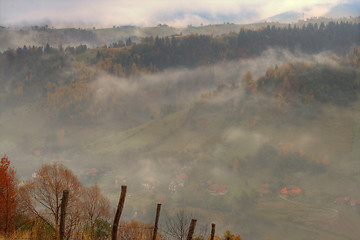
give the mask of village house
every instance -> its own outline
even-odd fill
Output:
[[[188,175],[184,173],[180,173],[182,174],[178,174],[176,177],[176,183],[179,185],[177,186],[184,187],[184,184],[187,179],[188,179]]]
[[[99,169],[95,168],[93,168],[89,169],[86,173],[87,175],[96,176],[98,173],[99,175],[100,170],[99,172]]]
[[[257,193],[258,192],[260,197],[263,197],[272,193],[270,189],[269,188],[269,184],[264,184],[259,188],[257,189]]]
[[[208,191],[211,195],[224,195],[228,192],[228,188],[225,186],[220,185],[216,184],[213,184],[209,186]]]
[[[36,156],[40,156],[42,152],[42,150],[38,149],[39,150],[36,150],[32,153]]]
[[[175,181],[171,181],[169,184],[168,188],[171,193],[174,194],[177,192],[177,186],[178,186],[176,182]]]
[[[359,205],[360,207],[360,200],[356,199],[353,199],[349,197],[339,197],[334,200],[334,203],[344,205],[356,206]]]
[[[351,199],[349,202],[351,206],[354,206],[359,205],[360,207],[360,200],[355,199]]]
[[[188,178],[188,175],[184,173],[181,173],[176,176],[175,180],[172,180],[169,184],[169,188],[168,186],[169,191],[173,194],[175,194],[179,186],[180,187],[184,187],[185,182]]]
[[[152,177],[145,177],[147,178],[143,178],[141,182],[141,184],[145,189],[150,191],[151,190],[155,188],[156,180]]]
[[[299,195],[302,191],[303,190],[299,187],[295,186],[287,186],[283,188],[280,191],[281,194],[295,196],[295,195]]]
[[[334,202],[338,204],[346,204],[350,201],[350,197],[339,197],[337,198],[336,198]]]

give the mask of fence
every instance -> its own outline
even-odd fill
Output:
[[[120,197],[113,223],[112,225],[111,236],[104,236],[104,238],[95,238],[101,240],[110,239],[115,240],[119,239],[124,240],[154,240],[174,238],[180,240],[192,240],[195,231],[197,219],[191,219],[190,226],[177,226],[181,229],[181,233],[178,234],[174,228],[167,230],[161,230],[158,226],[161,208],[161,204],[157,204],[155,219],[154,225],[135,222],[127,222],[119,223],[125,202],[127,187],[122,185]],[[59,232],[55,239],[62,240],[64,239],[69,240],[86,240],[95,239],[92,237],[82,235],[72,238],[66,238],[64,232],[66,221],[66,209],[69,191],[64,190],[61,204],[61,211]],[[0,237],[0,240],[16,239],[31,240],[49,240],[48,238],[44,239],[38,236],[34,237],[30,233],[17,236],[15,232],[11,237]],[[215,232],[215,224],[212,222],[211,229],[210,239],[214,240]],[[159,236],[158,232],[161,232],[163,237]],[[183,221],[182,225],[184,225]]]

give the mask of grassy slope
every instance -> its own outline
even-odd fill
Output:
[[[360,152],[360,101],[359,101],[354,104],[354,124],[353,131],[354,135],[353,142],[352,151],[353,149],[353,155],[355,159],[359,160]]]
[[[171,115],[164,118],[159,121],[153,121],[137,127],[118,133],[114,133],[98,140],[85,146],[84,149],[86,152],[98,154],[103,153],[120,154],[126,151],[142,151],[146,150],[150,148],[155,144],[159,144],[166,138],[174,132],[180,128],[186,119],[186,114],[188,110],[184,110]]]
[[[101,153],[120,154],[126,151],[135,151],[140,150],[148,152],[167,151],[186,151],[191,149],[210,153],[215,158],[222,156],[226,158],[236,156],[242,157],[253,153],[262,144],[267,142],[277,146],[279,142],[290,143],[293,151],[302,150],[319,158],[331,154],[344,153],[358,150],[352,146],[358,144],[359,136],[356,132],[359,127],[358,113],[356,108],[341,108],[324,104],[322,113],[314,120],[306,121],[300,126],[285,124],[275,127],[276,119],[269,116],[266,121],[260,121],[256,126],[252,126],[252,119],[246,117],[238,122],[225,123],[227,118],[226,114],[231,114],[222,110],[215,113],[209,111],[192,117],[189,109],[184,110],[122,132],[115,132],[85,146],[84,150],[90,153]],[[360,105],[357,101],[356,106]],[[238,150],[241,145],[241,151]]]
[[[300,150],[319,159],[327,155],[330,161],[328,173],[324,175],[311,176],[307,179],[289,179],[300,185],[305,190],[304,195],[295,199],[297,203],[290,203],[279,198],[276,192],[271,199],[262,199],[252,213],[258,232],[267,234],[258,236],[262,239],[282,239],[285,232],[299,238],[312,236],[316,239],[356,239],[359,233],[359,216],[352,215],[351,210],[331,203],[334,198],[340,196],[349,196],[360,199],[358,188],[360,181],[360,168],[358,163],[360,134],[360,101],[358,100],[350,109],[324,105],[322,114],[312,121],[305,121],[299,126],[287,124],[275,127],[277,117],[270,115],[259,121],[258,125],[252,126],[253,119],[245,116],[240,121],[229,121],[231,113],[225,107],[215,111],[189,108],[125,131],[114,131],[110,134],[98,128],[73,129],[74,133],[69,130],[67,138],[82,140],[78,142],[86,153],[96,156],[109,155],[119,156],[129,153],[140,157],[163,153],[174,155],[190,152],[196,160],[210,162],[218,166],[225,164],[232,164],[234,157],[242,159],[255,153],[258,147],[265,143],[277,146],[279,142],[290,142],[294,151]],[[38,132],[46,125],[41,115],[37,115],[34,109],[29,109],[24,106],[0,116],[0,128],[4,137],[8,131],[13,133],[26,122],[27,127],[25,134],[31,141],[23,139],[23,133],[13,134],[11,139],[0,138],[1,142],[28,142],[29,151],[45,145],[43,141],[48,133]],[[240,174],[236,171],[217,175],[213,180],[229,187],[229,194],[224,196],[225,199],[240,196],[242,192],[257,188],[264,183],[272,184],[274,180],[270,171],[254,169]],[[197,208],[202,215],[221,222],[226,222],[226,214],[211,209]],[[145,192],[140,192],[131,199],[132,206],[146,206],[152,204],[151,195],[147,198]],[[93,161],[91,165],[100,167],[105,163],[101,161]],[[336,209],[340,213],[335,217],[330,216]],[[98,183],[109,183],[113,184],[113,180],[109,179]],[[89,143],[84,143],[84,136],[93,136],[88,138]],[[29,160],[36,162],[33,155]],[[108,187],[108,193],[115,190]],[[117,191],[114,195],[115,201],[118,196]],[[55,136],[58,130],[53,130]],[[248,181],[248,187],[243,183]],[[222,227],[231,227],[231,224]],[[112,168],[117,169],[116,164]]]
[[[341,211],[336,216],[330,217],[339,206],[332,204],[333,199],[344,194],[356,198],[360,198],[360,193],[357,188],[360,179],[346,177],[354,171],[354,162],[349,158],[340,158],[350,156],[352,152],[357,156],[359,137],[359,112],[360,100],[353,107],[341,108],[324,104],[322,113],[314,120],[306,121],[300,126],[288,124],[274,128],[276,117],[270,116],[262,121],[256,126],[252,127],[252,119],[244,117],[241,121],[225,124],[228,112],[221,110],[217,112],[205,111],[193,115],[190,108],[126,131],[113,133],[83,147],[85,151],[95,154],[109,154],[120,155],[130,151],[135,155],[144,156],[164,152],[174,155],[184,152],[196,152],[193,156],[219,165],[224,164],[232,164],[234,157],[243,158],[256,152],[257,148],[264,143],[269,143],[278,147],[279,142],[289,143],[293,151],[301,150],[318,161],[322,160],[326,155],[329,159],[329,166],[327,174],[311,176],[307,179],[293,177],[288,179],[290,183],[300,184],[305,191],[304,195],[297,199],[300,203],[296,204],[284,201],[275,196],[269,203],[266,199],[258,205],[253,215],[266,222],[258,224],[259,231],[268,233],[268,239],[280,238],[285,231],[295,235],[299,238],[313,235],[315,239],[356,239],[359,229],[357,223],[358,216],[354,218]],[[214,180],[229,187],[230,194],[224,197],[240,196],[243,191],[255,189],[264,183],[274,183],[272,173],[266,170],[258,170],[254,169],[241,176],[236,172],[231,172],[225,175],[219,174]],[[209,216],[216,215],[214,210],[210,210],[202,209]],[[269,222],[273,223],[274,227],[268,227]],[[218,214],[219,220],[225,217]],[[245,180],[250,185],[244,186]],[[345,191],[339,190],[347,186]],[[274,203],[277,207],[269,206]],[[327,227],[332,224],[332,228]]]
[[[318,118],[312,121],[306,122],[301,126],[285,125],[278,128],[271,126],[275,118],[260,122],[256,127],[252,127],[252,119],[245,118],[241,121],[226,125],[227,110],[221,110],[216,113],[204,111],[194,114],[190,109],[186,109],[129,130],[112,133],[93,141],[94,137],[89,138],[91,143],[84,144],[83,149],[91,155],[100,156],[104,154],[121,155],[129,151],[137,155],[142,156],[165,152],[172,154],[197,151],[194,155],[201,159],[219,164],[232,162],[235,156],[242,158],[254,153],[259,145],[266,141],[276,145],[280,142],[292,142],[294,150],[302,148],[307,153],[323,155],[327,153],[330,159],[329,172],[325,175],[316,176],[296,182],[306,190],[303,196],[296,198],[294,203],[288,202],[278,197],[276,192],[271,198],[262,199],[252,212],[252,216],[248,221],[256,221],[254,225],[258,232],[261,239],[283,239],[283,234],[290,234],[293,239],[300,239],[312,236],[316,239],[356,239],[359,230],[358,221],[359,217],[347,212],[351,210],[331,203],[335,197],[350,195],[354,198],[360,198],[358,187],[360,180],[355,174],[353,178],[345,177],[360,170],[349,160],[336,157],[353,152],[353,156],[357,156],[359,137],[359,112],[360,100],[351,108],[342,109],[331,106],[324,106],[324,110]],[[229,187],[229,194],[223,197],[228,198],[239,195],[244,191],[257,188],[260,184],[273,182],[271,172],[264,170],[248,171],[245,175],[232,172],[225,175],[220,174],[213,180]],[[44,123],[39,116],[30,122],[25,107],[0,116],[2,128],[4,134],[8,131],[15,132],[8,127],[20,126],[26,117],[29,128],[26,129],[26,136],[36,136],[30,144],[29,149],[35,149],[44,143],[36,143],[38,139],[44,139],[44,133],[37,132]],[[226,222],[227,215],[216,210],[209,209],[205,208],[191,208],[193,212],[217,221],[220,227],[222,222]],[[133,194],[129,204],[135,207],[142,206],[138,211],[152,205],[152,194],[147,197],[146,192],[138,192]],[[100,136],[99,129],[88,129],[83,131],[89,136],[93,134]],[[8,141],[17,142],[23,137],[19,134]],[[81,132],[77,130],[70,138],[75,138]],[[342,189],[336,195],[333,189]],[[118,198],[118,193],[114,193],[114,199]],[[333,216],[335,210],[339,210],[337,215]],[[225,224],[224,228],[233,226],[229,224]],[[245,236],[250,233],[240,231]],[[93,163],[102,166],[103,162]],[[250,186],[243,185],[246,180]]]

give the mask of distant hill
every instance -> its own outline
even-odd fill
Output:
[[[331,7],[329,11],[323,15],[319,16],[314,16],[317,18],[325,18],[340,19],[352,17],[359,17],[360,15],[360,2],[358,1],[354,1],[346,3],[341,3]],[[286,11],[288,12],[283,12],[265,19],[264,21],[270,22],[289,23],[296,23],[299,21],[309,18],[307,15],[308,15],[306,11],[302,12],[298,11]],[[326,21],[327,23],[327,19],[323,19],[325,23]]]
[[[339,18],[348,17],[353,16],[351,17],[356,17],[360,16],[360,2],[358,1],[351,1],[353,2],[343,3],[339,4],[331,8],[324,16],[324,17],[335,18]]]
[[[230,32],[239,33],[240,29],[246,29],[257,30],[266,28],[267,26],[279,28],[287,27],[289,23],[299,26],[315,21],[308,18],[304,23],[302,12],[290,11],[284,12],[255,23],[243,24],[228,23],[215,24],[200,26],[189,26],[185,28],[176,28],[165,24],[151,27],[125,26],[114,26],[111,28],[97,29],[93,28],[85,29],[76,28],[56,29],[45,26],[40,27],[36,26],[19,29],[5,28],[0,26],[0,51],[5,51],[10,48],[14,49],[25,46],[41,46],[45,47],[47,43],[52,47],[58,48],[61,44],[65,49],[68,46],[76,46],[80,44],[85,44],[89,47],[103,47],[121,41],[125,43],[130,37],[132,42],[140,42],[142,38],[153,36],[164,37],[181,36],[197,34],[216,36],[226,35]],[[358,12],[359,5],[355,3],[352,5],[339,6],[340,9],[346,8],[354,13]],[[328,23],[332,21],[337,21],[330,18],[321,17],[314,20],[320,24],[321,22]],[[359,18],[345,19],[344,20],[354,23],[359,23]],[[347,14],[347,16],[355,16],[355,14]]]
[[[298,21],[303,19],[303,14],[299,12],[293,11],[289,11],[287,12],[281,13],[271,17],[267,18],[266,21],[271,22],[288,23],[294,23],[298,22]]]

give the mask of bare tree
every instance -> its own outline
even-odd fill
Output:
[[[162,231],[165,235],[161,236],[165,239],[178,240],[183,240],[187,239],[188,234],[191,221],[192,217],[193,218],[191,214],[187,214],[184,209],[180,209],[175,215],[171,217],[167,217],[165,220],[165,226],[162,227]],[[209,224],[197,224],[196,231],[195,229],[194,237],[196,237],[196,239],[208,239],[209,235]]]
[[[166,219],[164,231],[167,236],[171,239],[178,240],[183,240],[187,238],[187,236],[189,229],[189,225],[192,217],[187,215],[186,214],[184,210],[183,209],[176,213],[177,214],[173,217],[169,217]]]
[[[55,163],[48,165],[44,165],[40,168],[35,177],[28,181],[21,187],[19,192],[21,201],[22,201],[21,205],[24,210],[32,215],[41,219],[51,227],[56,235],[59,233],[60,213],[62,193],[65,189],[69,189],[69,196],[67,210],[66,237],[69,238],[72,232],[79,224],[81,217],[81,211],[79,211],[80,201],[80,197],[83,191],[82,185],[72,171],[60,164]]]
[[[209,230],[209,224],[205,223],[207,224],[198,224],[195,231],[196,235],[196,239],[199,240],[206,240],[210,237]]]
[[[95,225],[98,220],[102,220],[109,221],[110,219],[110,210],[111,208],[110,201],[101,194],[100,188],[96,185],[89,188],[85,188],[82,198],[82,210],[83,214],[84,222],[88,225],[90,234],[94,239],[95,235]]]

